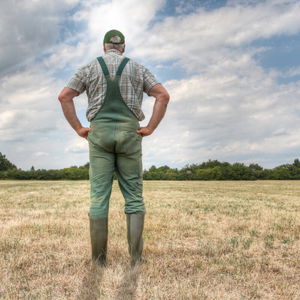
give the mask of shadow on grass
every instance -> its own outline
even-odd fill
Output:
[[[100,286],[101,281],[104,271],[104,269],[93,263],[94,264],[88,264],[86,267],[86,273],[84,277],[83,278],[80,293],[76,298],[76,299],[81,300],[100,299],[101,296],[103,296]]]
[[[136,291],[138,284],[138,279],[141,273],[141,267],[142,266],[138,265],[133,268],[130,267],[124,271],[124,274],[121,282],[118,288],[118,292],[115,298],[117,300],[132,300],[137,299],[135,293],[136,295]]]

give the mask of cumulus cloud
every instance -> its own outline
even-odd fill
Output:
[[[36,152],[32,155],[39,157],[44,156],[49,156],[49,153],[45,152]]]
[[[299,130],[292,130],[300,122],[299,81],[288,84],[278,84],[276,73],[266,71],[257,65],[254,60],[243,60],[229,72],[215,72],[216,67],[208,68],[205,75],[195,75],[185,79],[168,81],[166,85],[172,96],[167,116],[162,125],[163,129],[156,138],[158,144],[147,144],[146,151],[147,161],[161,161],[161,157],[165,157],[165,163],[171,165],[179,165],[214,159],[226,160],[231,162],[240,161],[247,162],[251,159],[252,161],[259,161],[262,154],[271,154],[285,160],[292,158],[288,154],[298,155],[296,149],[299,149]],[[163,155],[160,149],[168,149],[172,149],[167,155]],[[157,152],[150,154],[152,146],[157,148]],[[263,165],[270,166],[275,165],[265,160]],[[248,70],[241,74],[240,69]]]
[[[143,62],[155,73],[165,72],[167,79],[164,83],[172,96],[165,118],[152,136],[143,139],[144,167],[166,164],[179,167],[189,163],[201,162],[210,158],[230,161],[259,162],[266,166],[273,166],[292,158],[299,148],[299,130],[293,129],[299,122],[299,65],[285,71],[264,69],[256,59],[257,54],[269,50],[254,43],[280,35],[298,35],[300,30],[300,1],[243,1],[228,1],[224,7],[208,10],[197,6],[190,14],[177,1],[177,15],[157,17],[158,12],[168,3],[164,0],[141,2],[136,0],[116,1],[87,1],[65,0],[46,3],[41,1],[4,1],[7,8],[1,11],[0,31],[1,54],[0,65],[3,72],[0,87],[0,127],[1,153],[11,153],[9,157],[19,166],[29,168],[32,164],[36,167],[53,168],[84,164],[88,160],[86,140],[77,137],[64,119],[56,97],[72,72],[101,53],[102,38],[105,32],[112,28],[120,29],[126,36],[128,56]],[[62,26],[67,21],[83,25],[76,35],[66,34],[62,40]],[[86,99],[84,95],[75,100],[78,113],[83,124],[87,125],[85,118]],[[143,108],[147,117],[141,126],[146,125],[151,115],[154,99],[145,98]],[[284,84],[280,79],[294,77],[293,81]],[[25,63],[20,70],[20,64],[32,57],[31,64]],[[77,4],[81,4],[71,13],[66,13]],[[183,72],[180,76],[176,73],[179,68]],[[35,14],[34,22],[30,21]]]
[[[32,63],[36,57],[42,56],[43,52],[47,52],[54,46],[60,37],[62,25],[67,19],[66,12],[77,4],[78,0],[55,0],[46,2],[44,1],[35,1],[21,0],[17,1],[1,0],[0,19],[0,74],[5,74],[8,72],[16,71],[20,66],[30,62]]]
[[[33,165],[37,168],[59,168],[63,165],[76,164],[76,159],[67,155],[64,158],[66,145],[71,144],[74,139],[74,132],[64,119],[57,96],[59,92],[64,86],[64,81],[51,76],[51,72],[47,71],[42,64],[36,64],[35,67],[2,77],[0,84],[1,95],[0,108],[0,130],[1,152],[9,154],[10,159],[18,166],[27,169]],[[85,105],[83,105],[82,97],[76,99],[77,111],[84,113]],[[86,154],[79,158],[80,163],[85,163],[88,158]]]
[[[178,60],[183,67],[190,71],[203,71],[210,65],[224,61],[232,62],[251,47],[251,43],[255,41],[281,35],[290,35],[299,33],[300,29],[300,3],[297,1],[233,1],[228,5],[215,10],[207,11],[202,8],[198,8],[194,12],[187,15],[168,17],[157,23],[149,30],[149,34],[140,36],[137,47],[134,49],[132,54],[137,57],[147,57],[159,61],[168,61]],[[263,51],[263,49],[252,48],[252,52],[259,51]],[[250,2],[254,2],[256,5],[249,5]]]
[[[262,154],[275,154],[282,159],[290,159],[289,151],[297,156],[298,138],[299,131],[290,129],[300,122],[299,109],[299,80],[289,84],[279,83],[279,77],[283,75],[279,70],[264,70],[255,59],[255,54],[267,49],[257,48],[250,42],[282,34],[290,35],[298,33],[300,29],[300,4],[295,1],[266,1],[262,2],[252,1],[232,1],[228,6],[208,12],[202,9],[186,16],[166,18],[151,29],[151,38],[146,48],[141,45],[134,53],[138,56],[150,56],[154,60],[177,60],[180,65],[193,75],[180,80],[171,80],[166,83],[172,96],[165,131],[159,134],[160,145],[157,144],[157,155],[148,153],[148,158],[157,161],[162,155],[160,149],[165,149],[172,145],[172,152],[166,157],[170,165],[202,161],[212,158],[233,161],[249,161],[249,158],[259,162]],[[298,75],[298,66],[286,72],[286,76]],[[264,163],[270,166],[270,162],[265,159]]]
[[[105,3],[96,1],[92,3],[83,3],[84,7],[81,11],[74,15],[75,20],[84,20],[87,22],[88,30],[88,34],[90,38],[98,40],[102,42],[102,39],[106,31],[114,28],[122,30],[126,36],[126,40],[132,44],[135,44],[136,39],[140,40],[142,37],[147,35],[148,26],[149,24],[155,16],[156,12],[165,5],[166,0],[160,0],[146,1],[142,2],[137,0],[133,0],[121,1],[113,0],[111,1],[106,1]]]
[[[75,139],[66,147],[65,152],[70,153],[87,153],[88,151],[88,144],[86,140],[84,139]]]

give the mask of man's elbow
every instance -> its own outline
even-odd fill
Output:
[[[62,89],[57,98],[60,102],[65,102],[67,97],[66,98],[67,94],[65,90],[67,89],[63,88],[65,89]]]
[[[59,94],[57,99],[61,102],[64,102],[65,100],[65,98],[63,94],[61,93]]]
[[[60,93],[58,96],[58,100],[62,103],[67,103],[72,101],[73,99],[73,97],[69,97],[71,96],[64,94],[66,93]]]
[[[68,88],[64,88],[60,93],[58,96],[58,100],[62,103],[70,102],[73,101],[73,98],[79,95],[79,92]]]
[[[170,96],[168,92],[166,92],[165,96],[165,100],[166,104],[169,102],[170,98]]]
[[[165,103],[163,104],[168,104],[169,100],[170,100],[170,96],[168,92],[166,90],[161,96],[160,98],[161,102]]]

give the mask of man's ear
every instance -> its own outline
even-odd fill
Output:
[[[124,43],[124,47],[122,53],[126,52],[125,51],[125,47],[126,45]]]

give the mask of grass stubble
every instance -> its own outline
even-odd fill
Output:
[[[300,299],[300,218],[300,181],[267,181],[241,182],[167,181],[144,181],[144,196],[147,209],[144,233],[144,254],[148,262],[133,269],[129,268],[129,257],[127,248],[125,215],[123,211],[124,200],[115,181],[110,204],[109,225],[108,268],[102,269],[90,263],[90,243],[87,211],[89,204],[89,181],[0,181],[0,214],[1,218],[0,263],[0,299],[179,299]]]

